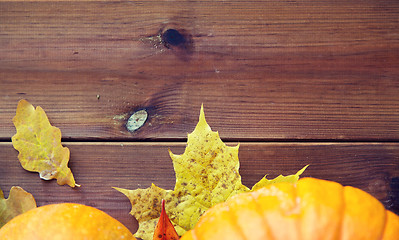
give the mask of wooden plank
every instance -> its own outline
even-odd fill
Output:
[[[137,224],[133,218],[128,213],[131,207],[129,202],[123,195],[112,189],[113,186],[131,189],[145,188],[154,183],[165,189],[173,189],[175,181],[173,167],[167,151],[169,147],[176,154],[183,153],[185,144],[181,143],[70,143],[64,144],[71,149],[70,166],[78,183],[83,186],[75,189],[65,186],[58,186],[55,181],[45,181],[40,179],[38,174],[28,172],[22,169],[17,159],[17,153],[10,143],[0,143],[0,187],[7,197],[10,187],[17,184],[33,194],[39,205],[62,202],[76,202],[93,206],[103,210],[115,217],[135,231]],[[399,144],[395,143],[374,144],[368,143],[268,143],[241,143],[239,152],[240,164],[240,171],[243,183],[250,187],[267,173],[271,178],[281,174],[287,175],[294,173],[305,165],[311,164],[302,176],[309,176],[331,180],[363,189],[377,198],[388,208],[399,214]]]
[[[44,108],[53,124],[60,127],[66,140],[138,140],[142,139],[181,140],[192,130],[197,120],[200,104],[204,103],[208,122],[226,139],[257,140],[337,140],[397,141],[399,137],[399,80],[399,47],[398,30],[399,1],[393,1],[308,1],[294,2],[290,1],[122,1],[114,2],[0,2],[0,130],[0,140],[8,140],[15,132],[11,122],[18,100],[24,98]],[[126,121],[132,112],[143,108],[149,112],[149,119],[141,129],[130,134],[125,127]],[[173,38],[163,42],[159,38],[168,29],[176,29],[186,38],[185,43],[174,46]]]

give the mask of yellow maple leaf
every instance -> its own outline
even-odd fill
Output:
[[[67,166],[70,155],[69,149],[61,145],[61,133],[60,129],[51,125],[44,110],[39,106],[35,109],[32,104],[25,100],[20,100],[18,104],[15,117],[13,118],[13,122],[16,128],[17,132],[12,138],[12,142],[15,149],[19,151],[18,157],[21,164],[24,169],[30,171],[38,172],[41,178],[46,180],[57,179],[57,184],[62,185],[67,184],[72,187],[79,186],[75,181],[71,171]]]
[[[16,216],[36,207],[36,203],[35,200],[31,194],[25,191],[21,187],[15,186],[10,189],[10,191],[8,199],[5,199],[3,193],[0,188],[0,228],[13,218]]]
[[[192,229],[197,222],[200,216],[209,208],[218,203],[223,202],[232,196],[239,193],[251,191],[276,181],[296,182],[306,167],[299,171],[297,174],[284,177],[280,176],[272,180],[267,180],[266,176],[255,185],[252,190],[242,184],[239,172],[238,145],[234,147],[227,146],[220,138],[218,132],[213,132],[207,123],[204,114],[203,107],[201,107],[199,121],[193,132],[189,134],[186,149],[182,155],[175,155],[169,150],[170,157],[171,157],[176,175],[176,182],[174,190],[165,190],[154,185],[146,189],[126,190],[128,189],[115,188],[128,197],[132,205],[132,209],[130,213],[139,221],[139,228],[135,236],[145,240],[152,239],[154,230],[160,215],[160,206],[162,199],[166,200],[167,215],[175,226],[177,233],[181,236],[186,231]]]

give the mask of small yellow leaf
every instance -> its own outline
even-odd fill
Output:
[[[8,199],[5,199],[3,193],[0,188],[0,228],[13,218],[16,216],[36,207],[36,203],[32,195],[21,188],[22,187],[15,186],[10,189],[10,191]]]
[[[30,171],[38,172],[41,178],[46,180],[57,179],[57,184],[62,185],[67,184],[72,187],[79,186],[75,181],[71,171],[67,166],[70,155],[69,149],[61,145],[61,130],[51,125],[43,109],[39,106],[35,109],[32,104],[25,100],[20,100],[17,107],[16,116],[12,119],[17,131],[17,132],[12,138],[12,142],[15,149],[19,151],[18,157],[21,164],[24,169]]]
[[[171,194],[172,190],[165,190],[156,186],[152,183],[151,187],[144,189],[129,190],[113,187],[117,190],[124,194],[130,200],[132,207],[130,214],[136,217],[140,222],[138,231],[134,235],[143,239],[152,239],[153,235],[153,231],[157,224],[160,213],[160,209],[157,208],[161,205],[162,199],[165,199],[167,195]],[[149,231],[150,228],[152,231]]]
[[[300,170],[294,175],[285,176],[281,175],[271,180],[269,180],[265,177],[268,175],[265,176],[257,183],[252,187],[251,191],[254,191],[258,189],[266,186],[270,184],[273,184],[283,182],[289,182],[294,183],[298,181],[299,177],[306,169],[309,165],[307,165]]]
[[[139,228],[135,236],[147,240],[151,240],[160,214],[160,204],[162,199],[166,199],[166,204],[167,214],[175,227],[178,234],[181,235],[186,231],[192,229],[199,219],[202,214],[209,208],[220,202],[224,202],[232,196],[242,192],[247,192],[252,190],[242,184],[239,172],[238,145],[234,147],[227,146],[220,138],[218,132],[213,132],[205,119],[203,108],[201,106],[199,121],[193,132],[189,134],[186,149],[182,155],[175,155],[169,150],[170,157],[171,157],[176,175],[176,182],[174,190],[165,190],[154,185],[146,189],[129,190],[116,188],[128,197],[132,205],[131,213],[139,222]],[[267,184],[271,181],[286,182],[297,182],[299,175],[306,169],[304,168],[295,175],[286,176],[280,176],[273,180],[268,180],[264,178],[253,187],[260,187]]]

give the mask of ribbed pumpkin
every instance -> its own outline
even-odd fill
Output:
[[[215,206],[204,213],[193,230],[186,233],[180,240],[211,240],[234,239],[241,240],[245,239],[256,240],[274,239],[289,240],[299,239],[304,240],[314,239],[321,240],[339,240],[373,239],[399,240],[399,217],[390,211],[386,211],[383,205],[376,199],[369,194],[359,189],[348,186],[343,186],[335,182],[309,178],[302,178],[295,184],[283,183],[271,185],[253,192],[236,195],[226,202]]]
[[[6,224],[0,230],[0,240],[44,240],[48,239],[55,240],[114,240],[120,239],[127,240],[134,240],[135,238],[127,228],[121,223],[104,212],[95,208],[79,204],[67,203],[47,205],[30,210],[16,217]]]

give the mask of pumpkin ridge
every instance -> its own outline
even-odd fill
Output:
[[[382,239],[387,240],[396,239],[399,234],[399,216],[392,212],[393,211],[386,210],[386,225],[385,223]]]
[[[257,190],[252,193],[263,212],[262,216],[268,227],[269,227],[267,235],[268,235],[270,239],[290,239],[290,236],[281,232],[288,228],[292,227],[292,221],[295,221],[298,225],[298,208],[300,207],[297,201],[294,205],[292,201],[296,199],[298,195],[294,186],[294,184],[288,183],[277,183]],[[277,220],[272,217],[276,214],[281,217]],[[295,224],[295,232],[298,233],[299,226]],[[274,202],[270,205],[269,201]],[[287,202],[283,201],[288,198]],[[275,223],[279,222],[279,224]],[[280,226],[284,225],[284,227]]]
[[[194,240],[198,240],[196,230],[194,227],[191,231],[192,231],[191,234],[191,235],[193,239]]]
[[[230,223],[235,226],[235,227],[238,231],[239,232],[241,237],[245,240],[251,240],[247,238],[240,224],[238,224],[237,219],[238,218],[240,217],[237,213],[236,211],[230,211],[230,214],[234,215],[230,218],[229,219]],[[231,201],[221,203],[229,208],[231,207],[230,204],[227,204]],[[231,200],[234,201],[236,201],[237,198],[235,198]],[[236,209],[239,211],[240,211],[240,209]]]
[[[384,224],[382,229],[383,229],[381,232],[381,234],[378,239],[379,240],[383,240],[385,231],[387,224],[387,220],[388,216],[387,211],[384,207],[384,216],[385,214],[384,220]]]
[[[387,231],[390,229],[388,228],[392,228],[391,224],[388,219],[390,216],[388,215],[392,214],[394,216],[392,217],[397,217],[397,215],[393,213],[388,210],[385,210],[385,214],[384,225],[381,237],[380,236],[380,240],[384,240],[386,237]],[[389,236],[387,237],[388,239],[389,237]]]
[[[342,239],[343,231],[343,220],[344,216],[347,206],[344,195],[344,187],[345,186],[341,185],[342,187],[340,192],[342,204],[342,208],[339,221],[340,221],[339,227],[338,231],[340,232],[336,235],[338,236],[338,240],[340,240]]]
[[[290,210],[293,212],[295,212],[295,210],[299,210],[299,214],[301,214],[302,204],[303,200],[299,197],[297,183],[298,185],[298,182],[294,184],[294,191],[293,191],[295,202],[295,206]],[[300,237],[302,234],[302,221],[299,217],[299,221],[297,221],[296,227],[296,231],[299,235]]]
[[[379,239],[379,240],[383,240],[384,238],[385,233],[387,226],[388,220],[387,222],[388,216],[388,214],[386,210],[385,211],[384,225],[382,233]]]
[[[266,232],[267,231],[268,238],[273,239],[274,237],[270,230],[268,221],[267,220],[264,216],[264,212],[263,214],[261,207],[258,202],[253,195],[253,192],[250,192],[250,197],[254,200],[253,202],[256,208],[257,213],[259,214],[261,218],[263,223],[264,223],[264,226],[267,226]]]
[[[344,227],[346,235],[341,235],[341,239],[348,239],[353,236],[361,237],[371,239],[379,239],[384,229],[386,216],[386,211],[381,202],[376,199],[370,194],[360,189],[349,186],[344,186],[344,192],[345,204],[347,204],[346,211],[343,215],[343,219],[344,223],[342,226]],[[363,231],[357,232],[356,230],[360,228],[365,228],[367,225],[368,231]]]

